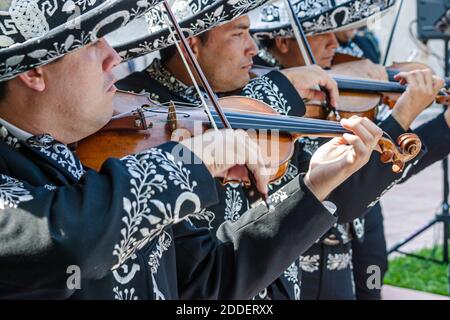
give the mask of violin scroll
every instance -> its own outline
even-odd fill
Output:
[[[416,134],[410,133],[405,133],[398,137],[397,141],[398,147],[389,139],[383,138],[379,141],[379,146],[381,150],[381,159],[382,163],[388,163],[392,162],[392,169],[394,173],[398,173],[402,172],[405,166],[405,163],[415,158],[419,154],[422,147],[422,143],[420,139]]]

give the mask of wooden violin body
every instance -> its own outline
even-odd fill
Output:
[[[118,91],[114,99],[115,111],[116,115],[102,130],[78,143],[76,152],[85,165],[98,170],[107,158],[121,158],[129,154],[138,153],[172,140],[178,140],[200,134],[211,128],[210,122],[204,109],[200,107],[175,106],[173,103],[166,106],[159,105],[150,100],[147,95],[137,95]],[[254,120],[252,123],[246,124],[246,119],[238,120],[233,113],[280,116],[277,112],[269,106],[259,101],[244,97],[227,97],[219,99],[220,104],[231,124],[237,128],[246,129],[251,138],[257,141],[260,146],[267,146],[261,149],[263,156],[267,159],[272,172],[271,182],[280,179],[286,171],[294,151],[294,141],[305,135],[327,137],[339,136],[333,130],[340,127],[332,125],[329,130],[325,127],[316,134],[313,129],[308,133],[290,133],[286,131],[271,131],[272,126],[269,117]],[[341,128],[342,134],[346,131]],[[257,130],[251,130],[253,126]]]
[[[211,122],[203,108],[197,107],[176,106],[172,103],[163,106],[151,101],[147,95],[140,95],[118,92],[114,100],[115,108],[118,112],[104,128],[95,134],[79,142],[76,151],[84,165],[98,170],[105,160],[111,157],[121,158],[130,154],[138,153],[174,139],[178,140],[200,134],[211,127]],[[336,122],[285,116],[281,116],[271,107],[260,101],[244,97],[229,97],[220,99],[220,104],[234,129],[245,129],[251,138],[255,140],[261,148],[262,154],[268,161],[271,174],[271,182],[277,181],[285,174],[290,160],[294,152],[295,141],[301,137],[306,136],[332,138],[349,132]],[[382,163],[392,163],[393,171],[398,172],[402,170],[405,163],[417,156],[421,148],[421,141],[415,134],[406,134],[398,139],[399,148],[391,139],[383,138],[379,141],[379,150]],[[213,114],[213,118],[217,121],[217,114]]]
[[[399,85],[393,78],[398,72],[408,72],[418,70],[428,69],[433,70],[428,66],[419,62],[397,62],[386,68],[390,82],[367,79],[353,80],[354,84],[350,84],[344,83],[342,86],[342,80],[346,82],[344,77],[336,77],[338,83],[341,99],[338,111],[341,117],[345,117],[353,115],[367,116],[371,119],[375,119],[378,105],[383,104],[393,108],[401,95],[407,87]],[[364,59],[345,54],[337,53],[336,54],[332,65],[349,62],[360,61]],[[450,105],[450,98],[444,89],[436,99],[435,103],[446,105]],[[357,69],[348,68],[347,72],[353,72],[355,77],[359,77],[359,73]]]
[[[432,70],[429,66],[423,63],[415,61],[411,61],[409,62],[395,62],[391,65],[386,67],[386,71],[398,72],[407,72],[417,70],[429,69]],[[356,57],[352,55],[348,54],[340,53],[336,53],[333,60],[332,64],[335,65],[343,63],[351,62],[360,61],[364,60],[365,58]]]
[[[381,103],[392,109],[407,87],[399,84],[398,82],[392,82],[366,79],[334,76],[333,78],[337,81],[339,90],[339,97],[338,106],[333,110],[328,110],[319,102],[308,102],[306,115],[312,118],[334,120],[338,118],[347,118],[355,115],[367,117],[375,121],[378,110],[377,109]],[[434,102],[444,105],[450,105],[450,96],[447,90],[441,90]],[[339,117],[335,116],[339,113]]]

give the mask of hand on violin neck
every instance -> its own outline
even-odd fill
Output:
[[[430,69],[424,69],[407,72],[400,72],[394,77],[403,85],[407,85],[407,89],[400,97],[395,105],[394,110],[392,115],[405,131],[409,128],[411,124],[419,114],[432,104],[440,90],[442,89],[446,82],[441,78],[434,75]]]
[[[241,181],[247,183],[250,181],[248,171],[250,170],[256,181],[256,187],[261,194],[268,195],[268,186],[270,174],[267,161],[263,156],[261,150],[257,144],[245,131],[241,130],[223,129],[225,130],[209,130],[200,135],[190,138],[182,140],[179,142],[196,154],[203,162],[210,172],[213,177],[224,178],[230,180]]]
[[[385,67],[374,63],[368,59],[358,61],[354,61],[333,65],[331,69],[327,73],[334,75],[342,75],[363,78],[371,79],[375,80],[388,81],[389,77]]]
[[[327,98],[325,93],[317,89],[318,86],[322,87],[328,91],[330,99],[330,102],[333,107],[337,107],[337,103],[339,96],[338,87],[336,81],[331,78],[323,69],[315,65],[312,66],[289,68],[281,70],[281,73],[288,78],[299,94],[303,99],[324,101]]]
[[[341,137],[333,139],[319,148],[314,154],[310,162],[310,167],[305,177],[305,183],[318,199],[322,201],[337,187],[355,172],[367,163],[373,150],[377,147],[378,142],[382,135],[382,130],[368,119],[354,116],[349,119],[342,119],[341,125],[355,134],[346,134]]]

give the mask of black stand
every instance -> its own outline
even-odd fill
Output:
[[[449,249],[448,245],[449,239],[449,235],[450,215],[449,211],[450,207],[448,200],[450,190],[449,185],[448,172],[448,158],[446,158],[442,161],[443,175],[443,199],[441,209],[431,221],[408,237],[396,244],[390,249],[388,250],[388,254],[395,252],[440,264],[447,264],[448,268],[448,294],[450,297],[450,276],[449,253]],[[439,260],[401,251],[400,248],[436,224],[442,222],[443,224],[443,259]],[[445,76],[449,76],[449,60],[450,56],[449,51],[449,40],[445,40]]]

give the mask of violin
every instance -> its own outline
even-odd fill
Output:
[[[151,100],[148,94],[136,94],[118,91],[114,98],[114,105],[117,112],[108,124],[98,132],[78,142],[76,152],[84,165],[98,170],[102,163],[109,157],[119,158],[151,148],[172,140],[173,136],[184,132],[183,137],[200,134],[212,127],[212,122],[203,108],[196,106],[177,105],[173,103],[161,105]],[[337,122],[280,115],[273,108],[261,101],[246,97],[231,96],[219,99],[219,103],[232,128],[247,130],[249,136],[257,142],[261,149],[263,155],[269,162],[268,168],[271,173],[270,182],[274,182],[282,178],[286,171],[290,160],[294,152],[295,142],[302,136],[330,138],[350,133]],[[418,155],[422,147],[420,139],[414,134],[408,133],[399,137],[396,145],[387,135],[381,138],[378,144],[378,150],[381,154],[381,162],[386,163],[392,163],[392,172],[402,172],[406,162],[411,160]],[[211,111],[212,119],[219,125],[219,116],[215,111]],[[235,181],[226,180],[222,183],[230,183]]]
[[[306,116],[316,119],[327,119],[334,120],[355,115],[366,117],[375,121],[378,105],[382,102],[393,108],[400,95],[406,90],[406,86],[400,86],[390,82],[376,82],[364,79],[354,79],[334,77],[338,84],[340,95],[337,108],[332,108],[328,100],[324,103],[315,101],[310,101],[306,103]],[[291,3],[286,0],[286,4],[291,25],[294,31],[294,35],[306,65],[317,64],[313,53],[300,22]],[[337,53],[334,58],[334,64],[359,60],[363,59],[346,54],[341,54]],[[449,104],[446,91],[441,95],[445,97],[436,101],[442,104]],[[354,70],[357,77],[359,70]],[[327,91],[322,88],[321,89],[326,95]]]
[[[306,115],[317,119],[324,119],[335,120],[341,118],[347,118],[356,115],[375,120],[377,115],[377,108],[380,104],[384,104],[392,109],[401,95],[405,92],[407,86],[399,84],[398,82],[385,81],[339,76],[333,76],[333,79],[337,82],[339,90],[339,96],[338,107],[334,110],[324,108],[320,102],[315,101],[307,103],[307,110]],[[436,103],[444,105],[450,105],[450,96],[447,90],[443,88],[435,100]]]
[[[400,72],[405,72],[417,70],[429,69],[435,73],[433,69],[427,65],[423,63],[417,62],[394,62],[391,66],[386,69],[387,73],[388,73],[389,81],[398,81],[394,79],[396,75]],[[448,77],[444,77],[445,84],[444,88],[449,89],[450,87],[450,78]]]
[[[427,65],[416,62],[403,62],[401,63],[395,63],[386,68],[390,81],[383,81],[361,78],[356,78],[337,76],[333,77],[337,81],[340,94],[339,105],[336,110],[327,109],[316,102],[307,105],[307,114],[322,119],[337,120],[341,118],[347,118],[356,115],[375,120],[378,112],[378,105],[383,104],[392,109],[401,95],[406,90],[406,86],[400,85],[395,79],[395,75],[401,72],[406,72],[421,69],[431,69]],[[334,65],[347,62],[360,61],[363,59],[346,54],[336,53],[333,64]],[[443,89],[435,100],[436,103],[449,106],[450,101],[448,91]],[[354,70],[356,77],[358,74],[358,70]],[[448,78],[446,83],[450,84]]]
[[[394,78],[395,74],[402,72],[407,72],[417,70],[429,69],[433,71],[431,67],[423,63],[414,61],[407,62],[395,62],[391,65],[385,67],[387,72],[389,76],[389,81],[395,81]],[[336,65],[338,64],[350,62],[361,61],[365,59],[365,58],[358,57],[348,54],[336,52],[333,60],[332,65]]]
[[[424,63],[415,61],[409,61],[405,62],[394,62],[389,66],[385,67],[387,72],[389,81],[396,82],[395,77],[399,72],[408,72],[416,70],[420,70],[429,69],[435,74],[434,70],[431,67]],[[361,61],[365,59],[365,58],[356,57],[352,55],[343,53],[335,53],[335,55],[332,64],[333,65],[349,62]],[[450,88],[450,78],[445,76],[445,88]],[[356,69],[355,72],[356,75]]]

